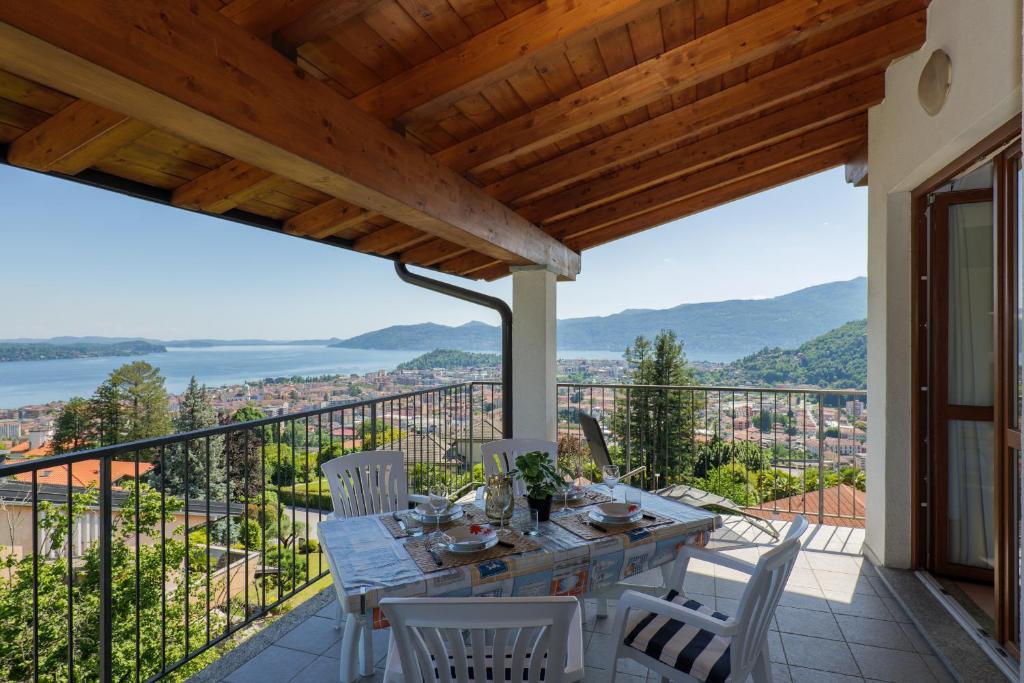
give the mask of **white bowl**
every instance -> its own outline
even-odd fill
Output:
[[[596,508],[604,518],[609,520],[616,519],[628,520],[643,512],[639,505],[620,502],[605,502],[597,505]]]

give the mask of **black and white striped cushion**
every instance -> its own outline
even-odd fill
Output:
[[[489,646],[485,653],[485,678],[477,678],[472,654],[467,654],[467,669],[468,681],[474,682],[479,681],[513,681],[511,668],[513,655],[507,652],[505,656],[505,664],[499,677],[495,678],[492,650]],[[522,678],[518,678],[514,680],[528,680],[529,672],[531,653],[525,653],[523,664]],[[450,675],[454,681],[457,674],[453,655],[449,655],[450,669]],[[545,669],[543,663],[539,672],[540,681],[545,680]],[[435,668],[434,672],[435,680],[441,681],[439,671]],[[546,654],[544,658],[546,665]]]
[[[720,636],[692,625],[654,613],[634,611],[628,625],[624,644],[633,648],[698,680],[710,683],[728,683],[731,671],[730,643],[731,637]],[[673,590],[663,599],[724,621],[729,617]]]

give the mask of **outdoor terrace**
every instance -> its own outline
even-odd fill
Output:
[[[955,680],[867,559],[862,556],[863,529],[814,525],[803,536],[803,549],[773,621],[769,641],[775,683],[891,681],[898,683],[950,682]],[[193,678],[194,683],[285,683],[289,681],[334,681],[338,676],[341,633],[334,628],[335,600],[333,590],[329,588]],[[724,613],[734,611],[744,584],[739,573],[696,561],[687,572],[686,593]],[[771,545],[771,538],[742,519],[726,516],[724,528],[715,533],[709,547],[752,562]],[[584,630],[586,681],[597,683],[608,680],[609,632],[614,614],[614,602],[607,619],[596,619],[593,601],[589,602]],[[627,683],[660,682],[660,678],[632,661],[621,660],[618,680]],[[378,659],[374,676],[361,680],[382,681],[389,630],[379,630],[373,634]],[[772,525],[784,534],[789,524],[777,521]]]

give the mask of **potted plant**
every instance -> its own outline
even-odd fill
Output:
[[[555,465],[553,465],[549,454],[541,451],[531,451],[517,456],[515,463],[516,467],[515,476],[524,482],[526,489],[528,505],[532,509],[537,510],[539,521],[549,521],[553,496],[562,490],[564,483],[561,475]]]

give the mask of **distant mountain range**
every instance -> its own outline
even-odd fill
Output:
[[[559,350],[623,350],[639,335],[652,337],[664,329],[671,329],[684,340],[686,354],[690,360],[730,361],[766,348],[793,348],[849,321],[867,317],[866,277],[818,285],[773,298],[686,304],[667,309],[630,309],[613,315],[559,320],[557,329]],[[500,328],[475,321],[455,327],[432,323],[394,326],[339,341],[332,346],[369,349],[410,350],[429,348],[446,348],[466,350],[496,350],[500,348]]]
[[[558,321],[558,347],[560,351],[622,351],[640,334],[651,338],[663,329],[671,329],[684,340],[686,354],[690,360],[728,362],[767,348],[791,349],[849,321],[866,318],[866,278],[817,285],[773,298],[685,304],[666,309],[629,309],[609,316],[566,319]],[[495,351],[500,349],[500,329],[477,320],[457,327],[431,323],[392,326],[346,339],[265,340],[261,339],[206,339],[166,340],[118,337],[57,337],[49,339],[8,339],[0,343],[44,343],[54,345],[105,344],[140,341],[172,348],[197,348],[228,345],[309,345],[381,350],[453,349],[467,351]]]

